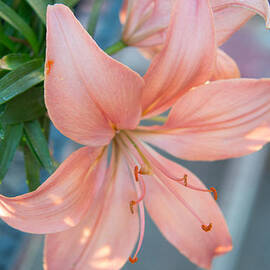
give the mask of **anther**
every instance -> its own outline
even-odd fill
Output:
[[[186,174],[184,174],[183,178],[182,178],[184,182],[184,185],[187,186],[188,175]]]
[[[138,183],[139,179],[139,175],[138,177],[139,171],[138,166],[135,166],[134,171],[135,179]]]
[[[216,189],[213,187],[211,187],[210,190],[210,192],[212,192],[215,200],[217,200],[217,196],[218,197]]]
[[[138,260],[138,258],[136,256],[135,258],[129,257],[129,261],[133,264],[137,262]]]
[[[54,61],[50,60],[48,60],[46,64],[46,75],[48,75],[50,73],[52,65],[54,64]]]
[[[131,201],[130,202],[130,210],[133,215],[134,213],[134,207],[136,204],[137,203],[133,200]]]
[[[211,230],[213,226],[212,223],[209,223],[209,225],[202,225],[201,228],[206,232],[212,231]]]

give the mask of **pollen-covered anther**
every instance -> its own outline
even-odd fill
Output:
[[[139,179],[139,175],[138,177],[139,171],[138,166],[135,166],[134,171],[135,179],[138,183]]]
[[[134,207],[136,204],[137,203],[133,200],[131,201],[130,202],[130,210],[133,215],[134,213]]]
[[[54,61],[50,60],[49,59],[46,63],[46,75],[48,75],[50,73],[52,65],[54,64]]]
[[[177,181],[183,181],[184,182],[184,186],[186,186],[187,188],[188,182],[187,184],[188,179],[188,175],[186,174],[184,174],[184,176],[176,180]]]
[[[211,187],[210,190],[210,192],[212,192],[215,200],[217,200],[218,197],[216,189],[213,187]]]
[[[211,231],[213,226],[211,222],[209,225],[202,225],[201,228],[206,232],[207,232]]]
[[[129,261],[133,264],[137,262],[138,260],[138,258],[136,256],[135,258],[129,257]]]
[[[188,175],[186,174],[185,173],[182,179],[184,181],[184,185],[187,186]]]

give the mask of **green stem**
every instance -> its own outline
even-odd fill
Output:
[[[105,50],[105,51],[108,55],[112,55],[119,51],[128,46],[127,44],[126,44],[121,40],[117,42]]]
[[[104,0],[94,0],[91,12],[91,15],[89,20],[87,29],[89,33],[92,37],[94,37],[98,20],[101,8],[103,4]]]

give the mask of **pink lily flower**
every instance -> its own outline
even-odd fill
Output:
[[[138,1],[130,0],[124,0],[122,9],[120,13],[120,19],[123,25],[123,29],[122,38],[124,42],[130,46],[138,47],[145,57],[151,58],[160,52],[166,39],[166,34],[170,19],[171,13],[173,9],[173,4],[177,0],[142,0]],[[267,0],[210,0],[215,22],[215,29],[217,46],[221,46],[235,32],[251,18],[256,14],[260,15],[265,19],[267,28],[270,28],[270,8]],[[238,66],[232,58],[220,49],[217,49],[216,65],[211,80],[238,78],[240,77],[240,72]]]
[[[47,14],[47,46],[45,84],[45,99],[48,112],[54,124],[64,135],[85,146],[73,153],[60,166],[53,175],[34,192],[12,198],[0,195],[0,217],[11,226],[26,232],[46,234],[44,268],[48,270],[120,269],[128,259],[134,264],[142,244],[145,225],[144,206],[166,239],[195,264],[209,269],[213,258],[232,250],[231,238],[223,216],[215,201],[217,194],[214,188],[207,189],[201,181],[187,169],[163,157],[149,146],[146,141],[180,157],[192,160],[211,160],[242,156],[258,150],[270,139],[269,117],[270,113],[270,80],[238,79],[204,83],[208,78],[215,61],[215,45],[213,16],[207,0],[178,0],[173,12],[164,47],[159,55],[153,60],[147,73],[142,77],[103,52],[83,28],[68,8],[62,5],[49,6]],[[165,126],[139,127],[140,120],[167,110],[174,103]],[[108,155],[108,146],[111,142],[113,152]],[[138,238],[137,249],[131,255]],[[204,32],[199,31],[203,24]]]

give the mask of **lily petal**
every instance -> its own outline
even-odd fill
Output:
[[[113,59],[101,50],[95,42],[76,19],[71,11],[63,5],[48,6],[47,19],[47,51],[46,58],[47,68],[45,82],[45,99],[49,114],[56,127],[66,136],[82,144],[94,146],[107,144],[114,135],[114,131],[112,127],[130,129],[134,128],[138,124],[141,111],[141,90],[144,84],[143,79],[135,72]]]
[[[231,79],[233,80],[215,81],[203,86],[198,87],[184,95],[175,105],[170,112],[167,123],[162,127],[152,127],[152,132],[148,131],[142,132],[138,134],[144,140],[165,150],[178,157],[189,160],[216,160],[243,156],[261,149],[263,145],[270,141],[270,79]]]
[[[203,192],[192,190],[174,181],[165,178],[162,181],[156,177],[150,176],[144,176],[146,188],[147,192],[144,201],[147,209],[151,217],[167,240],[194,263],[201,267],[210,269],[212,260],[215,256],[223,254],[231,250],[232,246],[231,238],[224,218],[218,206],[212,197],[209,192]],[[152,150],[151,153],[167,170],[181,177],[186,173],[188,176],[188,184],[204,189],[207,189],[198,178],[185,168],[163,157]],[[202,230],[200,221],[194,216],[194,212],[207,225],[210,223],[214,224],[212,230],[208,232]]]
[[[161,34],[165,31],[169,24],[172,4],[172,0],[145,0],[139,1],[129,0],[123,2],[122,9],[120,13],[120,19],[124,26],[122,37],[125,43],[131,46],[151,46],[148,44],[156,45],[163,44],[165,35]]]
[[[13,227],[22,231],[33,233],[42,233],[40,234],[59,232],[70,228],[78,224],[90,207],[93,197],[99,188],[100,182],[104,175],[106,166],[107,158],[101,149],[94,149],[87,147],[83,147],[72,154],[63,162],[53,175],[42,184],[36,191],[23,195],[11,198],[0,195],[0,217],[8,224]]]
[[[153,60],[147,72],[144,77],[146,84],[143,93],[143,114],[149,116],[150,114],[159,113],[167,109],[181,95],[191,88],[204,82],[211,77],[213,65],[215,60],[215,56],[216,48],[214,35],[213,16],[207,0],[192,0],[188,1],[184,0],[177,0],[174,7],[170,25],[168,29],[166,41],[162,50]],[[203,27],[204,31],[200,31]]]
[[[223,51],[220,49],[218,49],[217,52],[216,66],[213,74],[211,80],[219,80],[224,79],[239,78],[240,76],[240,72],[238,67],[235,61],[228,55]]]
[[[257,13],[265,19],[267,28],[270,28],[270,9],[269,4],[267,0],[211,0],[211,5],[213,9],[215,18],[216,36],[217,42],[219,46],[221,45],[235,32],[253,16]]]
[[[119,159],[114,160],[111,172],[106,177],[103,190],[83,221],[77,226],[64,232],[48,235],[46,239],[45,250],[45,270],[72,270],[76,269],[85,270],[91,269],[92,270],[115,270],[119,269],[123,266],[130,255],[137,240],[139,227],[138,216],[137,210],[132,216],[129,207],[129,203],[136,195],[128,166],[122,155]]]

